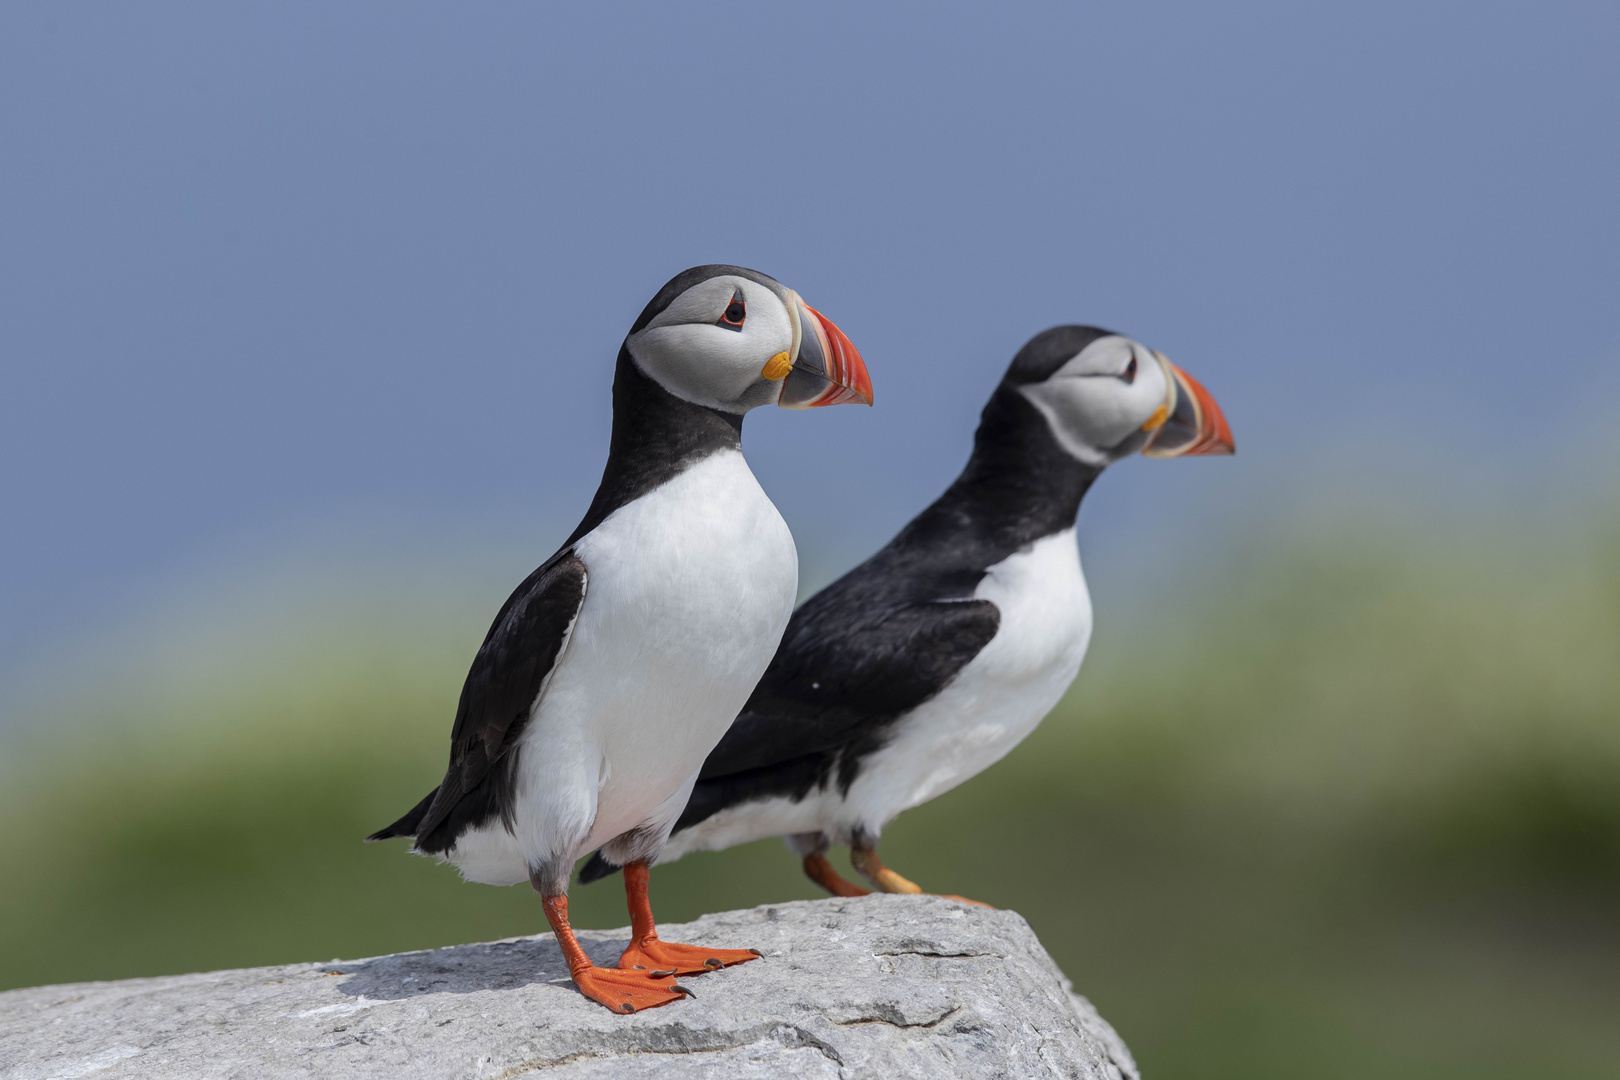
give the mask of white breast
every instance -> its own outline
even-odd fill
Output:
[[[661,487],[614,512],[575,546],[589,573],[586,595],[574,631],[520,743],[514,838],[498,826],[465,836],[452,859],[475,881],[519,880],[545,857],[571,858],[667,813],[671,821],[685,802],[677,797],[731,723],[767,666],[786,627],[797,591],[797,558],[790,532],[737,451],[714,454]]]
[[[825,832],[834,843],[849,844],[858,830],[875,839],[894,816],[948,790],[992,765],[1025,738],[1058,702],[1078,672],[1090,638],[1092,612],[1073,529],[1041,540],[990,568],[974,596],[994,602],[1000,611],[998,631],[989,644],[938,694],[899,722],[891,742],[865,760],[846,797],[834,783],[801,799],[777,796],[733,806],[674,836],[662,857],[673,860],[692,850],[717,850],[765,837]]]
[[[1078,672],[1090,638],[1092,613],[1073,528],[1043,539],[990,568],[974,596],[995,603],[1001,613],[997,634],[945,689],[900,722],[890,743],[868,759],[836,814],[840,833],[860,827],[875,836],[896,814],[938,796],[995,763],[1025,738],[1058,702]]]

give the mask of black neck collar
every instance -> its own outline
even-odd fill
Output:
[[[608,458],[600,484],[585,516],[564,545],[565,549],[598,526],[611,512],[657,488],[699,461],[719,451],[740,449],[743,416],[691,403],[673,395],[640,370],[626,347],[620,346],[613,386],[613,418]]]
[[[1083,496],[1103,469],[1080,462],[1058,444],[1044,415],[1012,383],[1001,382],[983,411],[970,460],[954,483],[897,537],[895,543],[924,541],[929,537],[968,536],[993,552],[1009,554],[1035,541],[1073,526]]]

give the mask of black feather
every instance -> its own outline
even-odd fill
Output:
[[[510,826],[511,791],[516,761],[515,749],[543,684],[567,638],[587,590],[588,577],[585,564],[567,547],[529,576],[504,604],[476,657],[463,688],[452,733],[450,763],[438,793],[414,829],[417,851],[447,852],[464,829],[499,815]]]
[[[414,837],[420,822],[427,812],[439,789],[435,788],[402,817],[391,824],[365,838],[365,842],[372,842],[399,837]]]
[[[594,852],[584,867],[580,871],[579,878],[580,884],[589,884],[617,873],[621,868],[607,860],[599,850]]]
[[[896,722],[942,690],[995,635],[1001,616],[993,603],[972,596],[988,568],[1043,538],[1072,527],[1082,498],[1101,471],[1062,450],[1046,421],[1018,387],[1045,378],[1105,331],[1087,327],[1059,327],[1037,336],[1021,350],[983,411],[970,460],[954,483],[880,551],[796,610],[772,663],[729,731],[709,756],[675,832],[689,828],[727,807],[780,795],[796,800],[834,783],[846,793],[867,757],[891,739]]]

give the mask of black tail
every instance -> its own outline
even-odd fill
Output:
[[[400,819],[365,838],[365,842],[373,842],[398,837],[415,837],[419,824],[427,812],[439,790],[435,788]]]
[[[599,850],[593,854],[580,873],[579,880],[581,884],[588,884],[617,873],[621,868],[608,862]]]

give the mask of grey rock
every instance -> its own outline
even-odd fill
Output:
[[[763,959],[685,980],[697,997],[629,1016],[612,1014],[575,991],[551,935],[349,961],[23,989],[0,994],[0,1076],[8,1080],[217,1077],[268,1080],[297,1077],[504,1078],[543,1074],[550,1080],[659,1077],[750,1078],[1070,1078],[1136,1080],[1138,1071],[1122,1041],[1086,1000],[1073,993],[1025,921],[1014,912],[982,909],[931,896],[873,896],[790,903],[716,914],[660,929],[666,940],[761,949]],[[594,962],[611,966],[627,940],[623,930],[580,934]]]

